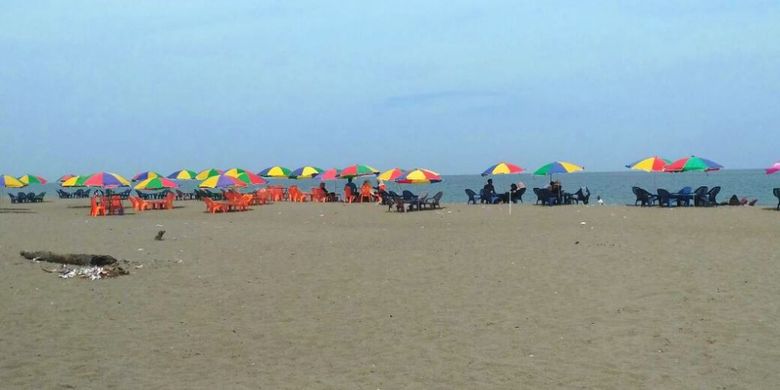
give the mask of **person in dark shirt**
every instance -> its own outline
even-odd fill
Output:
[[[495,197],[495,188],[494,188],[492,179],[488,179],[487,182],[483,188],[481,196],[481,203],[493,203],[493,201]]]
[[[356,184],[354,183],[352,178],[348,178],[345,187],[349,187],[351,190],[353,195],[357,195],[358,193]]]

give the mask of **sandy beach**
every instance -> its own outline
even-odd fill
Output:
[[[761,208],[735,207],[675,209],[571,206],[550,208],[522,205],[508,215],[506,206],[445,205],[441,210],[400,214],[375,205],[309,204],[280,203],[255,207],[250,212],[208,215],[201,202],[181,201],[175,210],[102,218],[88,217],[87,200],[58,200],[41,204],[1,205],[0,222],[0,382],[5,389],[216,389],[507,389],[530,388],[672,389],[773,388],[780,382],[780,240],[780,213]],[[21,249],[108,254],[144,265],[126,276],[95,281],[59,278],[18,255]],[[152,239],[160,229],[167,231],[163,242]]]

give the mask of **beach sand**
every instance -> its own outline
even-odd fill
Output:
[[[215,389],[498,389],[543,388],[661,389],[776,388],[780,381],[780,213],[760,208],[664,209],[570,206],[551,208],[522,205],[508,215],[506,206],[445,205],[443,210],[399,214],[375,205],[309,204],[276,204],[256,207],[248,212],[209,216],[200,202],[176,202],[180,208],[118,217],[88,218],[87,200],[56,201],[32,205],[0,205],[0,385],[4,389]],[[144,264],[127,276],[106,280],[61,279],[19,256],[19,250],[102,253]],[[152,239],[161,228],[167,231],[164,242]]]

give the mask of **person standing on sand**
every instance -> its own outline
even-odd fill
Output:
[[[492,179],[488,179],[487,182],[483,188],[481,196],[481,203],[492,203],[495,196],[495,188],[494,188]]]

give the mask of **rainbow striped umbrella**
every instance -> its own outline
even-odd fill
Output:
[[[538,175],[542,176],[555,174],[560,173],[571,173],[580,171],[584,170],[584,167],[572,163],[561,161],[555,161],[542,166],[534,172],[534,175]]]
[[[125,178],[120,175],[114,173],[108,172],[98,172],[88,177],[84,182],[84,186],[97,187],[108,187],[129,186],[130,182]]]
[[[167,178],[171,179],[182,180],[192,180],[196,179],[197,174],[196,172],[192,170],[183,169],[174,172],[167,176]]]
[[[207,169],[203,170],[196,175],[194,179],[199,180],[203,181],[211,177],[220,175],[224,172],[221,170],[211,168],[213,169]]]
[[[657,156],[652,156],[640,160],[626,166],[626,168],[648,172],[663,172],[666,166],[671,163],[671,161]]]
[[[512,163],[504,162],[500,162],[490,167],[484,171],[481,175],[484,176],[502,174],[519,174],[525,170],[521,167]]]
[[[689,157],[685,157],[675,161],[667,165],[664,170],[666,172],[677,172],[700,171],[704,171],[706,172],[720,170],[723,166],[711,160],[694,156]]]
[[[356,164],[344,168],[341,172],[340,177],[344,179],[353,178],[361,176],[378,175],[380,171],[368,165],[360,164]]]
[[[263,178],[249,171],[242,169],[237,168],[233,168],[225,171],[224,175],[236,178],[249,185],[259,185],[268,183]]]
[[[57,181],[61,183],[73,177],[78,176],[74,174],[65,174],[57,179]]]
[[[178,184],[172,180],[161,176],[149,178],[142,181],[137,184],[134,188],[137,190],[155,190],[165,188],[177,188]]]
[[[158,177],[159,177],[163,176],[154,171],[147,171],[139,173],[132,178],[132,181],[143,181],[147,179]]]
[[[433,171],[426,169],[419,168],[410,171],[395,180],[397,183],[406,184],[425,184],[441,182],[442,180],[441,176],[437,173]]]
[[[405,174],[404,170],[400,168],[393,168],[383,172],[377,176],[377,179],[383,181],[393,181],[397,179]]]
[[[199,187],[204,188],[218,188],[241,187],[245,187],[247,184],[240,180],[234,177],[222,174],[215,176],[209,177],[199,184]]]
[[[767,175],[775,173],[779,171],[780,171],[780,161],[779,161],[775,163],[770,167],[766,169],[766,173]]]
[[[84,182],[85,182],[88,177],[89,176],[73,176],[61,182],[60,185],[63,187],[81,187],[85,186]]]
[[[312,178],[322,173],[324,170],[320,168],[313,166],[304,166],[292,171],[289,177],[295,179],[299,179]]]
[[[291,175],[292,171],[288,168],[281,166],[273,166],[262,170],[257,174],[262,177],[283,178],[287,178]]]
[[[9,175],[0,175],[0,187],[16,188],[20,188],[25,186],[25,184],[14,177]]]
[[[42,177],[28,174],[18,178],[18,180],[26,185],[35,184],[45,184],[48,182]]]

